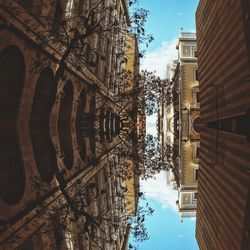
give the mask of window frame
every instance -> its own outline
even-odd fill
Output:
[[[199,177],[199,168],[195,168],[194,171],[194,181],[198,181]]]
[[[194,82],[199,82],[199,73],[198,68],[194,68],[194,78],[193,76]]]

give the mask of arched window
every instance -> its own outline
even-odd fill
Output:
[[[57,163],[55,150],[52,143],[51,139],[49,122],[52,106],[55,100],[57,86],[53,86],[53,77],[54,79],[53,71],[47,67],[41,73],[39,77],[35,91],[32,107],[31,115],[30,120],[30,128],[33,148],[38,171],[41,177],[46,183],[50,183],[52,181],[54,174],[54,169]]]
[[[23,56],[20,50],[14,46],[10,46],[0,51],[0,114],[1,114],[0,131],[0,198],[4,200],[6,203],[15,204],[22,198],[24,192],[25,180],[25,174],[24,165],[21,152],[16,125],[19,108],[23,89],[25,74],[25,64]]]
[[[193,127],[195,132],[199,134],[201,130],[201,126],[200,117],[196,117],[193,122]]]
[[[71,118],[73,99],[73,88],[72,83],[71,81],[67,81],[64,87],[64,92],[65,94],[60,106],[58,122],[58,127],[60,144],[64,154],[64,161],[66,168],[70,170],[72,168],[73,162],[73,149],[72,145],[71,126]]]

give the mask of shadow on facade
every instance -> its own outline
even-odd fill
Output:
[[[7,204],[15,204],[19,202],[22,197],[24,192],[25,182],[24,164],[23,161],[19,142],[17,126],[17,120],[21,97],[24,85],[25,73],[25,64],[23,55],[17,47],[13,46],[9,46],[1,51],[0,56],[0,101],[1,99],[0,108],[1,117],[0,130],[0,138],[1,136],[0,145],[0,196]]]
[[[51,182],[54,176],[54,169],[57,164],[56,153],[53,145],[51,140],[50,127],[50,116],[52,107],[55,100],[57,86],[53,86],[53,81],[54,75],[52,69],[48,68],[43,69],[38,79],[37,84],[34,95],[30,120],[30,129],[35,159],[37,168],[40,175],[43,181],[47,183]]]

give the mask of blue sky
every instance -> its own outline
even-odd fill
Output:
[[[195,31],[195,12],[198,4],[198,0],[140,0],[140,6],[150,11],[149,19],[145,27],[148,33],[153,34],[154,40],[149,46],[147,50],[145,58],[141,60],[141,69],[147,69],[152,71],[156,71],[157,75],[164,77],[165,72],[166,64],[177,58],[176,44],[179,34],[181,26],[185,31]]]
[[[153,34],[155,40],[149,47],[148,51],[156,49],[160,47],[162,43],[167,41],[170,42],[178,36],[180,28],[183,27],[187,31],[195,30],[195,11],[198,4],[198,0],[140,0],[140,6],[150,11],[150,16],[146,26],[147,31]]]
[[[195,220],[187,220],[181,223],[178,215],[175,211],[159,206],[159,204],[156,200],[152,199],[147,199],[150,205],[155,211],[153,216],[147,217],[146,222],[146,226],[150,235],[150,239],[146,241],[142,242],[137,245],[140,250],[193,250],[198,249],[196,241],[194,240],[195,228]]]
[[[156,74],[163,78],[165,77],[166,64],[177,58],[176,43],[181,27],[186,31],[195,31],[195,11],[198,4],[198,0],[140,0],[140,6],[150,11],[149,19],[146,25],[147,32],[153,34],[155,40],[150,45],[146,53],[145,59],[141,60],[141,68],[156,72]],[[140,250],[197,250],[198,248],[195,237],[195,220],[186,220],[181,224],[175,202],[177,198],[177,192],[166,185],[165,174],[156,175],[156,180],[145,181],[141,183],[141,188],[146,194],[146,198],[150,205],[155,211],[153,216],[147,218],[146,223],[150,237],[148,241],[143,242],[138,245]],[[147,119],[147,132],[155,133],[155,122],[156,116]]]

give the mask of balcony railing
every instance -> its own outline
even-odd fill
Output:
[[[194,32],[181,32],[180,35],[181,38],[196,38],[196,33]]]

